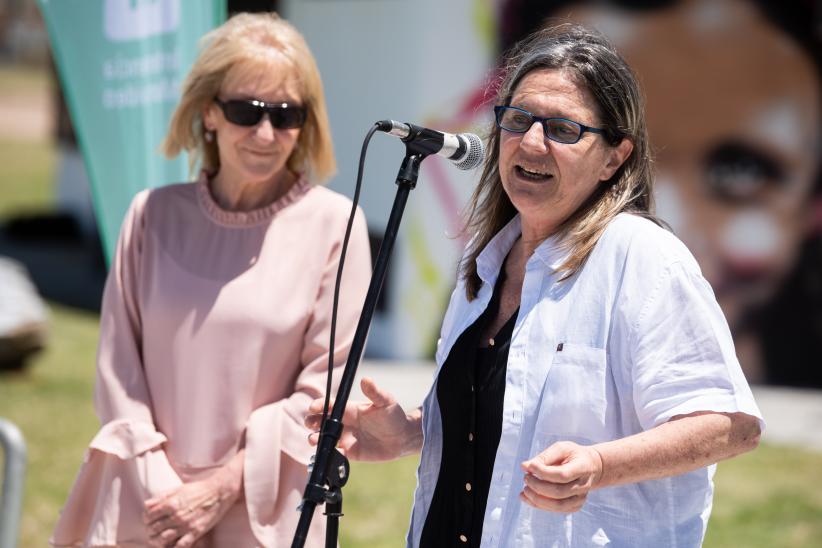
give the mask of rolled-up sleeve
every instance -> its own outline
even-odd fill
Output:
[[[729,328],[711,288],[694,264],[675,262],[660,270],[630,327],[629,348],[635,409],[642,428],[648,429],[665,422],[676,416],[702,411],[725,412],[742,412],[758,418],[763,429],[764,423],[738,362]]]

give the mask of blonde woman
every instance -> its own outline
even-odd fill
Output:
[[[135,198],[123,224],[103,299],[95,403],[102,426],[91,445],[51,541],[56,546],[284,546],[292,540],[311,450],[302,420],[310,401],[324,394],[333,293],[343,234],[351,206],[350,201],[318,185],[334,173],[335,165],[321,81],[314,59],[298,31],[274,14],[239,14],[204,37],[202,50],[187,79],[163,149],[171,157],[185,150],[204,168],[196,182],[143,191]],[[334,364],[344,364],[371,271],[365,219],[358,212],[349,245],[339,307]],[[324,541],[323,520],[315,520],[309,544],[320,545]]]

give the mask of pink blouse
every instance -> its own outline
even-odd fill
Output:
[[[94,403],[103,426],[92,441],[51,541],[56,546],[126,546],[147,544],[142,518],[144,500],[204,476],[225,463],[245,445],[244,495],[202,543],[218,546],[282,546],[290,544],[299,517],[298,507],[307,477],[306,465],[312,452],[303,420],[309,402],[324,395],[333,292],[341,247],[351,201],[302,177],[282,198],[267,207],[249,212],[224,211],[213,201],[204,176],[195,184],[178,184],[141,192],[136,196],[125,219],[104,294]],[[337,322],[334,365],[344,366],[370,277],[370,253],[363,213],[358,210],[345,264]],[[319,515],[313,519],[309,545],[323,545],[325,520]]]

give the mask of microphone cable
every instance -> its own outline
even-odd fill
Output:
[[[334,362],[336,321],[341,281],[346,253],[359,199],[367,149],[372,136],[379,130],[379,123],[375,123],[367,133],[362,145],[351,211],[348,221],[340,254],[340,259],[336,278],[332,309],[330,329],[329,354],[326,389],[321,423],[320,428],[320,434],[323,430],[329,413],[330,395],[332,387]]]

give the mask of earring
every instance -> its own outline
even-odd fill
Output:
[[[206,142],[210,143],[214,141],[215,134],[215,130],[206,130],[204,133],[204,138]]]

